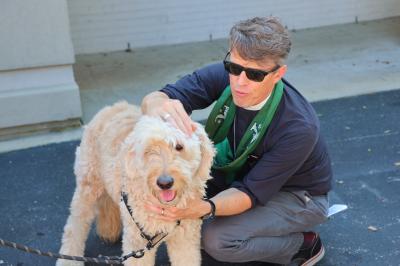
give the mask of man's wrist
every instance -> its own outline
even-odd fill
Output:
[[[201,219],[205,220],[206,219],[213,219],[215,217],[215,213],[216,209],[215,204],[212,200],[208,199],[207,200],[206,198],[202,200],[207,203],[210,207],[210,211],[201,217]]]

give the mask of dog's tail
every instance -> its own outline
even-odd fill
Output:
[[[112,242],[113,243],[120,239],[121,231],[122,227],[120,215],[119,206],[113,201],[106,191],[99,199],[98,206],[99,210],[97,218],[96,230],[99,237],[106,241]]]

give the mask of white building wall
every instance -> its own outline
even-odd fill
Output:
[[[356,20],[363,21],[396,16],[400,16],[400,0],[308,0],[304,1],[292,0],[252,0],[246,1],[240,0],[205,0],[201,1],[171,0],[167,1],[163,0],[149,1],[139,0],[68,0],[68,3],[72,38],[76,53],[80,54],[102,52],[127,49],[128,42],[132,48],[139,47],[209,40],[211,38],[226,38],[231,25],[239,20],[255,16],[265,16],[270,14],[280,17],[289,29],[300,29],[352,22]]]
[[[55,122],[77,120],[81,117],[81,111],[79,89],[74,79],[72,68],[74,61],[74,53],[70,34],[68,13],[66,0],[43,0],[37,1],[15,0],[0,0],[0,7],[0,137],[11,128],[16,128],[22,126],[33,126],[32,131],[36,124],[45,124],[49,122]]]
[[[69,22],[69,18],[66,9],[65,1],[55,0],[27,1],[21,0],[2,0],[0,4],[0,70],[6,70],[44,66],[62,64],[70,64],[74,62],[74,53],[70,35]]]

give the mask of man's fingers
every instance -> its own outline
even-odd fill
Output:
[[[150,211],[156,214],[161,214],[162,210],[162,208],[161,208],[158,206],[157,206],[150,202],[149,202],[145,204],[145,208]]]
[[[176,112],[180,119],[185,129],[184,132],[189,133],[187,134],[191,135],[193,131],[191,126],[192,122],[191,118],[190,118],[184,109],[182,104],[180,103],[176,105],[175,104],[175,108]]]
[[[175,126],[183,132],[189,135],[191,134],[191,130],[188,129],[182,116],[177,109],[174,109],[170,111],[171,117],[167,120],[166,121],[173,123]]]
[[[177,220],[175,219],[170,217],[159,215],[154,215],[156,216],[152,216],[156,219],[161,220],[169,222],[173,222]]]
[[[193,123],[191,119],[187,113],[186,112],[182,104],[179,100],[171,100],[171,99],[166,102],[158,109],[157,114],[161,119],[172,124],[175,127],[179,129],[186,134],[190,136],[193,132],[193,128],[192,127]]]
[[[153,204],[146,203],[145,206],[146,209],[152,213],[151,216],[152,217],[156,219],[167,221],[176,221],[177,219],[175,214],[173,214],[170,212],[165,208],[161,208],[157,206],[151,205]]]

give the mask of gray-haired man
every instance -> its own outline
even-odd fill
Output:
[[[206,252],[217,260],[231,262],[261,261],[282,264],[315,265],[324,255],[324,248],[317,233],[307,231],[326,220],[328,208],[328,193],[331,188],[332,171],[325,143],[320,133],[319,121],[313,108],[296,89],[283,78],[287,68],[284,62],[290,50],[291,43],[287,30],[275,17],[261,18],[257,17],[237,23],[232,28],[230,34],[230,49],[223,62],[207,66],[145,97],[141,107],[145,114],[159,116],[170,122],[188,134],[193,131],[192,121],[189,116],[192,110],[204,108],[216,102],[206,124],[206,130],[218,150],[212,170],[213,179],[208,183],[208,194],[211,201],[193,200],[188,209],[167,208],[159,218],[164,220],[194,219],[206,216],[216,216],[203,224],[202,244]],[[162,207],[151,203],[148,209],[159,214]]]

